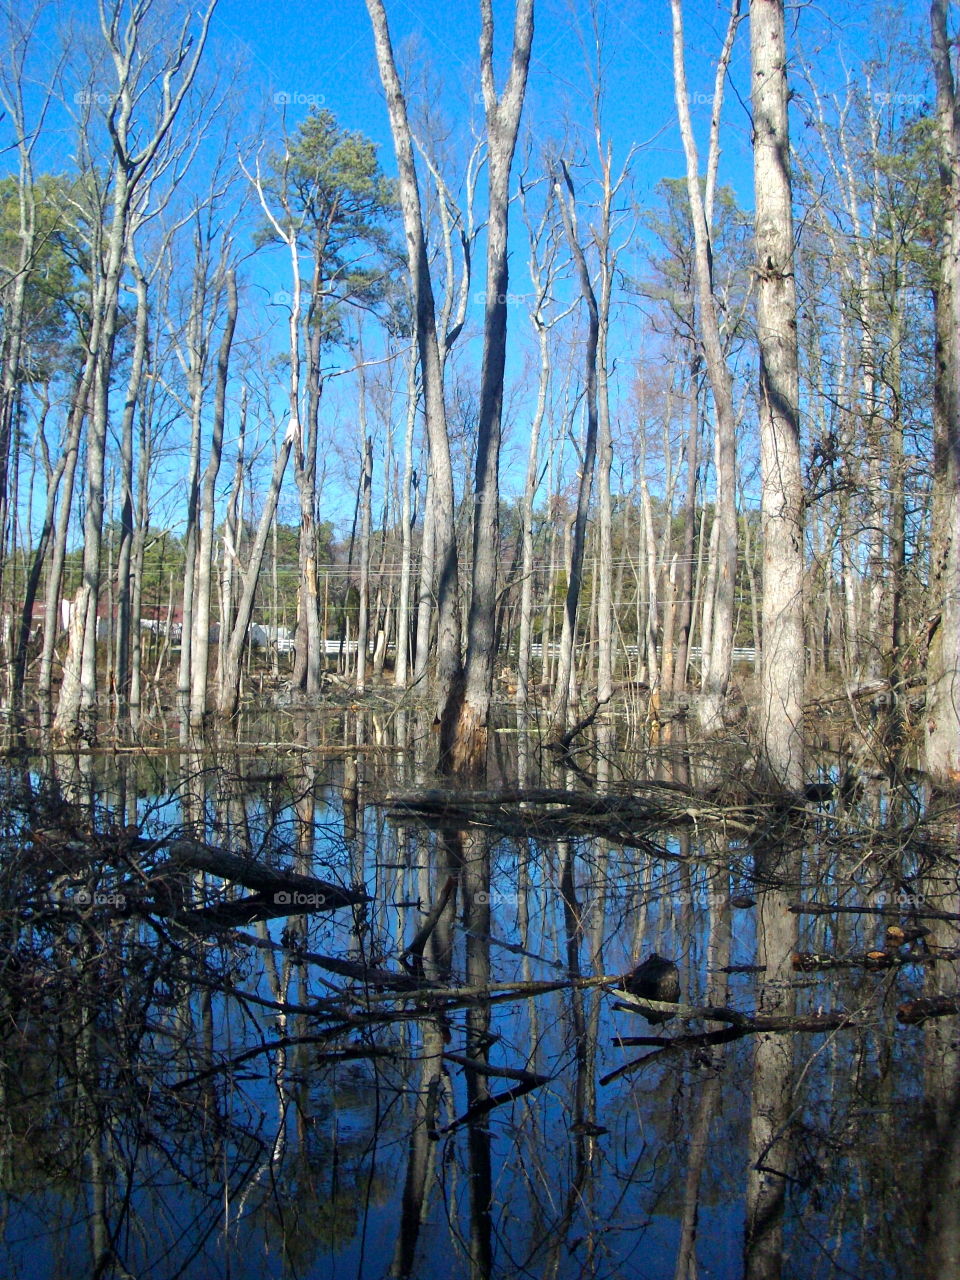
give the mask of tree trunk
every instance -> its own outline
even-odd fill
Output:
[[[134,417],[138,407],[146,359],[148,331],[147,281],[139,270],[135,269],[137,308],[134,347],[121,426],[120,455],[121,489],[120,545],[118,551],[115,667],[116,671],[116,707],[118,716],[124,716],[129,708],[130,680],[130,639],[134,625],[139,626],[139,619],[133,620],[131,581],[134,531]]]
[[[410,610],[413,507],[412,500],[413,442],[419,398],[416,375],[416,357],[412,349],[407,372],[407,416],[404,443],[404,459],[400,498],[401,552],[400,583],[397,610],[397,634],[394,684],[399,688],[406,688],[410,663]]]
[[[931,11],[933,58],[936,83],[940,173],[944,199],[944,221],[940,249],[940,269],[935,304],[936,338],[934,401],[934,462],[930,593],[932,613],[929,628],[925,749],[926,767],[938,784],[960,783],[960,110],[947,29],[947,0],[932,0]]]
[[[675,631],[677,648],[673,676],[673,689],[676,694],[686,689],[691,630],[693,617],[694,563],[698,461],[699,414],[699,376],[701,363],[699,353],[694,353],[691,360],[690,375],[690,403],[686,450],[687,477],[683,505],[683,537],[680,555],[677,612]]]
[[[218,709],[221,715],[234,716],[238,706],[240,693],[241,661],[252,616],[255,596],[267,541],[275,514],[284,473],[298,427],[297,423],[291,419],[276,459],[269,487],[244,575],[234,624],[221,666],[222,676]]]
[[[93,735],[97,695],[96,651],[104,499],[103,498],[110,384],[117,319],[120,275],[128,243],[129,183],[126,176],[119,177],[113,199],[113,212],[105,248],[106,260],[103,273],[94,286],[94,318],[84,380],[92,401],[87,437],[86,506],[84,522],[83,581],[74,606],[84,621],[72,619],[64,668],[64,679],[53,728],[63,736]]]
[[[226,275],[226,314],[216,366],[212,431],[209,458],[204,472],[200,502],[200,527],[196,567],[196,586],[193,616],[193,636],[191,658],[190,722],[198,726],[202,722],[206,711],[209,657],[209,642],[214,555],[215,487],[221,464],[226,405],[226,391],[230,354],[237,317],[237,292],[235,271],[231,268]]]
[[[473,514],[473,569],[467,631],[466,667],[462,700],[442,719],[440,768],[458,775],[483,774],[486,764],[487,729],[495,656],[495,622],[499,544],[499,467],[507,327],[509,182],[525,91],[533,33],[533,0],[517,0],[511,63],[507,84],[501,96],[496,93],[493,65],[494,30],[492,0],[481,0],[481,73],[487,130],[488,217],[487,222],[487,276]]]
[[[220,623],[218,646],[217,689],[218,706],[222,706],[226,679],[226,666],[234,619],[233,592],[238,563],[239,535],[241,520],[245,437],[247,410],[247,390],[245,386],[241,392],[239,430],[234,478],[226,510],[224,523]]]
[[[714,403],[717,439],[717,548],[715,592],[712,601],[708,598],[705,607],[712,607],[711,650],[703,653],[704,676],[699,715],[704,730],[717,729],[731,671],[734,627],[734,600],[737,560],[735,420],[730,373],[723,354],[717,311],[713,291],[710,234],[700,187],[699,162],[691,124],[685,72],[681,0],[671,0],[673,23],[673,59],[677,109],[686,160],[688,196],[695,241],[695,282],[700,309],[701,337]],[[714,97],[714,117],[718,117],[722,83],[719,79]],[[738,2],[731,8],[731,26],[738,22]],[[716,150],[716,131],[711,132],[711,152]]]
[[[763,751],[771,781],[794,791],[803,783],[803,709],[805,662],[803,618],[803,491],[799,439],[799,395],[796,298],[783,0],[753,0],[750,11],[751,57],[754,118],[755,232],[758,292],[757,324],[760,353],[760,421],[763,560],[761,687],[760,710]]]
[[[518,674],[516,700],[520,707],[528,702],[533,613],[534,565],[533,508],[536,491],[539,460],[539,440],[546,409],[550,369],[549,342],[548,329],[538,307],[532,318],[537,332],[540,359],[537,403],[531,427],[526,477],[521,506],[521,567],[520,626],[518,648]]]
[[[187,325],[185,373],[189,392],[191,416],[190,448],[186,487],[186,517],[184,535],[184,576],[182,592],[182,626],[177,688],[178,707],[185,712],[189,710],[192,675],[192,656],[194,608],[197,562],[197,529],[199,514],[200,461],[202,418],[207,357],[206,335],[204,331],[204,302],[207,283],[206,264],[200,257],[201,250],[198,243],[191,308]]]
[[[581,590],[586,527],[593,477],[598,430],[597,359],[599,336],[599,312],[585,257],[577,235],[572,184],[564,166],[564,177],[570,192],[569,204],[562,194],[559,177],[554,175],[553,182],[562,213],[567,241],[576,266],[581,294],[588,312],[588,326],[584,362],[584,378],[586,409],[586,429],[581,461],[576,512],[574,520],[562,633],[558,675],[552,717],[554,734],[560,738],[567,729],[570,710],[577,609]]]
[[[461,675],[458,568],[454,518],[454,489],[443,390],[443,379],[436,320],[436,311],[406,102],[395,63],[383,0],[366,0],[373,29],[379,69],[385,91],[398,166],[398,182],[413,300],[430,458],[432,511],[435,531],[438,624],[436,702],[438,719],[448,722],[459,701]],[[418,632],[418,669],[421,636]]]
[[[29,648],[33,619],[33,611],[54,528],[59,489],[68,464],[69,448],[69,434],[66,452],[61,453],[55,466],[50,466],[43,434],[44,424],[42,419],[38,427],[38,440],[42,443],[47,473],[47,491],[43,524],[34,550],[24,586],[24,598],[20,616],[19,633],[14,654],[13,671],[12,704],[15,713],[22,711]],[[75,417],[72,413],[68,418],[68,433],[72,428]],[[45,404],[43,415],[44,420],[48,406]]]
[[[138,504],[132,551],[131,619],[129,703],[132,723],[136,726],[142,701],[142,672],[143,668],[142,631],[143,572],[147,537],[149,532],[149,483],[152,442],[150,426],[152,419],[152,393],[147,396],[147,404],[140,407],[140,447],[138,463]]]
[[[360,496],[360,565],[359,588],[358,639],[356,670],[356,691],[363,694],[365,687],[366,667],[370,611],[369,606],[370,589],[369,584],[371,517],[371,496],[373,461],[372,439],[364,434],[363,439]]]

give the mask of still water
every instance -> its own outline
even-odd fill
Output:
[[[427,771],[430,728],[402,715],[382,722],[343,715],[321,725],[257,724],[227,750],[180,744],[106,755],[11,758],[2,771],[0,898],[0,1192],[3,1277],[602,1277],[955,1277],[960,1221],[957,828],[926,821],[922,795],[879,784],[805,805],[799,814],[697,801],[702,775],[678,755],[624,759],[603,742],[572,768],[540,759],[529,736],[502,734],[489,792],[464,798],[439,790]],[[649,1023],[619,982],[653,951],[677,964],[681,997],[668,1022]],[[897,1012],[922,997],[941,1004],[915,1023]]]

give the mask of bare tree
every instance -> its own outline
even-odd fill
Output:
[[[541,217],[534,223],[529,215],[522,182],[521,196],[530,247],[528,269],[534,289],[534,303],[530,318],[536,333],[539,359],[537,402],[532,419],[524,490],[520,506],[521,531],[520,608],[516,702],[520,707],[528,703],[534,602],[534,502],[541,476],[540,443],[541,432],[547,410],[551,371],[550,330],[567,312],[549,315],[549,304],[564,265],[558,261],[559,237],[557,233],[553,182],[548,185],[548,194]]]
[[[187,576],[195,571],[195,598],[193,604],[193,631],[190,690],[190,720],[195,724],[201,723],[206,712],[212,589],[214,562],[215,487],[221,464],[226,410],[226,395],[230,356],[238,309],[236,275],[233,267],[226,270],[226,308],[214,379],[214,398],[212,432],[209,454],[203,477],[200,498],[200,526],[195,569],[189,563],[186,567]]]
[[[169,40],[158,44],[155,23],[160,19],[153,0],[129,7],[123,0],[98,0],[99,33],[117,82],[104,115],[112,159],[112,186],[109,193],[98,191],[92,161],[87,164],[87,190],[95,192],[93,206],[86,211],[91,235],[91,257],[94,265],[93,316],[79,404],[90,407],[87,441],[86,504],[84,524],[83,582],[72,607],[79,619],[71,629],[55,726],[61,734],[93,733],[97,698],[96,647],[104,500],[103,495],[110,388],[119,311],[120,281],[134,225],[142,215],[145,192],[159,173],[167,169],[184,150],[173,136],[173,126],[196,78],[216,0],[211,0],[197,21],[188,12]]]
[[[552,715],[554,733],[560,736],[566,731],[572,693],[573,662],[577,612],[582,582],[586,526],[592,488],[598,431],[597,362],[600,322],[597,300],[575,221],[575,202],[573,185],[567,170],[563,165],[563,180],[569,195],[563,195],[559,173],[552,175],[555,193],[562,215],[567,242],[576,268],[581,293],[587,312],[587,334],[584,351],[584,391],[586,410],[586,427],[580,461],[576,510],[574,521],[555,695]]]
[[[394,684],[399,688],[405,688],[408,682],[410,651],[410,620],[413,507],[412,479],[413,475],[413,445],[419,398],[417,375],[416,346],[411,344],[406,363],[406,415],[402,474],[400,484],[401,559],[397,619],[397,634]]]
[[[960,101],[947,26],[947,0],[932,0],[930,12],[934,71],[936,83],[940,179],[944,197],[944,225],[941,233],[939,277],[935,304],[936,344],[934,399],[934,479],[930,589],[933,613],[929,625],[925,751],[928,771],[941,783],[960,781]]]
[[[129,708],[130,658],[131,633],[135,624],[139,628],[139,618],[135,623],[132,614],[132,574],[134,531],[134,417],[140,405],[140,395],[147,363],[149,314],[147,280],[134,258],[131,263],[136,299],[135,335],[125,403],[121,422],[120,447],[121,515],[117,568],[117,624],[115,642],[115,701],[118,714],[123,716]]]
[[[773,779],[785,788],[798,789],[803,780],[803,705],[805,658],[803,619],[803,495],[799,435],[799,388],[793,222],[787,106],[788,99],[783,0],[752,0],[750,22],[754,123],[755,230],[758,300],[757,326],[760,351],[760,441],[761,445],[763,568],[761,689],[761,732],[766,765]]]
[[[487,725],[494,667],[499,529],[499,475],[509,280],[507,244],[510,177],[526,86],[533,35],[534,0],[516,0],[511,65],[502,95],[497,94],[493,69],[494,29],[492,0],[481,0],[481,77],[487,132],[488,219],[487,224],[487,268],[483,352],[474,489],[473,559],[464,687],[457,715],[446,718],[441,734],[441,767],[458,774],[483,773],[486,761]]]
[[[692,129],[686,80],[681,0],[671,0],[673,23],[673,54],[676,103],[687,168],[687,188],[695,243],[695,279],[700,311],[701,340],[714,402],[717,447],[716,584],[713,600],[710,653],[704,648],[704,671],[700,718],[707,730],[718,723],[731,671],[734,625],[734,595],[737,563],[736,466],[735,420],[731,376],[723,354],[713,281],[708,211],[713,211],[701,192],[698,153]],[[732,0],[727,37],[718,67],[714,94],[708,175],[715,172],[723,82],[739,17],[740,0]]]
[[[221,640],[219,693],[218,710],[222,715],[233,716],[239,704],[242,653],[249,638],[248,633],[253,613],[255,598],[267,542],[276,513],[283,478],[289,456],[299,430],[299,423],[291,416],[287,429],[280,442],[246,568],[243,572],[233,625],[225,646]]]
[[[458,569],[454,519],[454,491],[443,389],[443,378],[434,294],[427,251],[422,208],[405,97],[397,71],[383,0],[367,0],[381,79],[385,91],[399,174],[399,193],[411,283],[430,460],[430,515],[436,547],[438,629],[436,703],[438,719],[447,723],[457,697],[461,675]]]
[[[750,25],[754,120],[755,232],[758,286],[758,336],[760,348],[760,417],[763,559],[761,690],[761,735],[766,768],[775,784],[796,791],[803,783],[803,706],[805,659],[803,620],[803,489],[800,462],[797,326],[783,0],[751,0]],[[751,1280],[770,1280],[780,1274],[783,1205],[791,1153],[787,1129],[792,1111],[792,1044],[779,1037],[759,1037],[755,1053],[749,1138],[751,1158],[747,1189],[746,1274]],[[758,957],[768,979],[760,1003],[781,1012],[793,1013],[795,999],[789,985],[790,958],[796,945],[797,922],[782,888],[762,891],[757,912]],[[772,870],[794,882],[800,875],[799,855],[787,846],[777,867],[768,852],[757,856],[757,881],[763,885]]]

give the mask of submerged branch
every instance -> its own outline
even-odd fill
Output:
[[[698,1034],[685,1034],[668,1038],[652,1036],[615,1037],[613,1043],[621,1047],[652,1046],[653,1052],[623,1065],[600,1079],[600,1084],[605,1086],[624,1076],[638,1071],[653,1060],[693,1049],[728,1043],[753,1034],[766,1033],[785,1034],[801,1032],[814,1033],[845,1028],[859,1028],[870,1026],[871,1022],[858,1013],[835,1012],[795,1016],[752,1016],[729,1010],[713,1009],[710,1016],[719,1020],[725,1013],[733,1025],[722,1030]]]

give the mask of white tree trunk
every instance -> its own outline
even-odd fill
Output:
[[[487,128],[487,176],[488,180],[487,267],[483,347],[474,488],[473,553],[464,692],[456,717],[446,718],[441,728],[441,767],[457,774],[483,773],[486,763],[487,729],[495,657],[499,543],[499,469],[507,327],[509,183],[526,86],[533,34],[533,0],[516,0],[511,66],[503,93],[496,95],[493,64],[493,0],[481,0],[481,76]]]
[[[688,196],[695,241],[695,281],[700,309],[701,339],[714,401],[717,442],[717,506],[716,521],[717,547],[715,591],[712,600],[708,595],[705,608],[712,608],[710,653],[704,645],[704,683],[699,710],[702,727],[709,732],[718,726],[731,671],[734,625],[734,600],[737,560],[735,415],[733,406],[731,376],[723,354],[712,282],[710,231],[700,186],[699,161],[691,123],[685,71],[681,0],[671,0],[673,23],[673,54],[676,104],[686,160]],[[714,96],[714,116],[718,118],[722,81],[719,75]],[[737,25],[739,4],[732,5],[730,24]],[[712,131],[711,152],[716,151],[718,131]],[[726,53],[732,46],[731,40],[724,47]]]
[[[925,749],[927,769],[938,784],[960,784],[960,106],[947,29],[947,0],[933,0],[931,7],[933,58],[936,83],[940,166],[944,200],[944,218],[936,308],[936,346],[934,476],[930,586],[932,616],[929,629]]]
[[[419,396],[417,388],[415,348],[412,348],[409,358],[407,382],[407,416],[404,443],[404,460],[401,484],[400,518],[401,526],[401,562],[399,596],[397,610],[397,632],[395,674],[394,684],[399,688],[407,687],[410,662],[410,616],[412,529],[412,476],[413,442]]]
[[[235,272],[230,268],[226,278],[227,301],[224,327],[218,356],[215,383],[213,423],[209,458],[204,472],[200,505],[200,529],[198,542],[191,661],[190,719],[193,724],[201,723],[206,712],[211,612],[212,582],[214,571],[214,555],[215,487],[221,464],[226,405],[226,387],[230,355],[237,314],[237,293]]]
[[[437,662],[437,715],[441,722],[448,721],[458,702],[461,672],[457,553],[454,520],[454,488],[444,401],[442,366],[438,337],[434,296],[426,245],[423,216],[405,97],[395,63],[383,0],[367,0],[381,79],[384,87],[399,170],[399,192],[411,282],[430,457],[432,512],[435,532],[438,627]],[[418,659],[416,675],[420,675],[421,632],[418,627]]]
[[[805,664],[803,597],[803,490],[799,438],[799,392],[796,297],[783,0],[752,0],[750,20],[754,121],[755,227],[758,300],[757,328],[760,352],[760,420],[763,562],[761,688],[760,709],[762,750],[772,782],[796,791],[803,783],[803,707]]]

